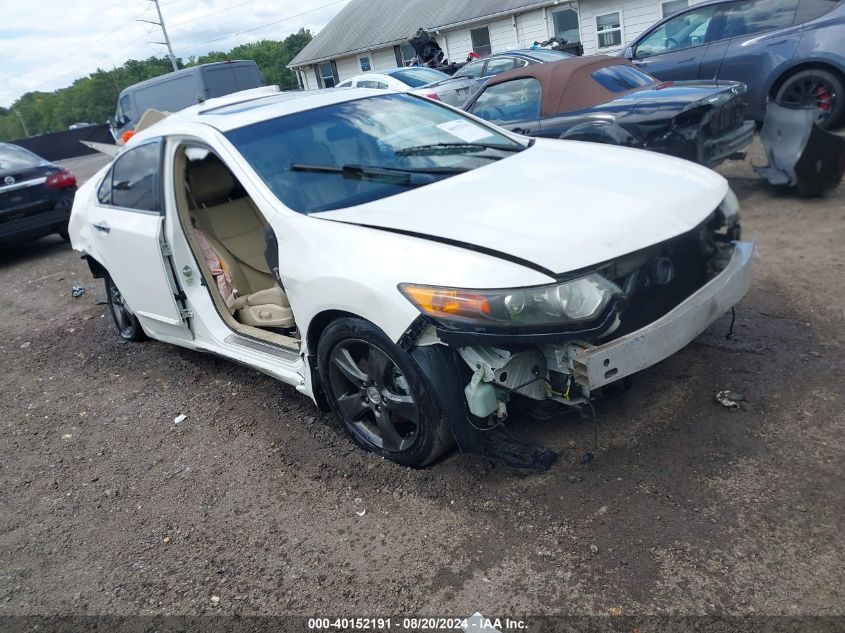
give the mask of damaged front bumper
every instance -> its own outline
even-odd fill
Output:
[[[591,398],[592,392],[658,363],[681,350],[742,299],[751,285],[754,242],[734,241],[724,245],[718,270],[712,277],[660,316],[633,330],[612,334],[619,324],[617,310],[611,309],[599,328],[586,328],[579,334],[565,331],[558,334],[513,334],[490,339],[477,335],[468,343],[454,345],[454,340],[440,332],[440,341],[453,346],[473,373],[473,379],[464,391],[472,415],[482,419],[492,415],[503,418],[511,395],[517,395],[532,401],[554,400],[564,405],[579,406]]]
[[[681,350],[741,300],[751,285],[755,242],[734,241],[725,245],[718,272],[669,311],[639,328],[612,338],[613,333],[575,339],[568,335],[556,342],[533,336],[513,336],[509,342],[497,340],[495,345],[471,344],[453,347],[473,375],[460,394],[458,385],[439,385],[438,390],[450,391],[470,415],[451,413],[453,431],[463,452],[483,454],[495,460],[512,466],[545,469],[554,461],[556,454],[548,449],[520,440],[509,433],[502,423],[508,415],[508,405],[516,396],[534,417],[552,417],[568,407],[586,406],[599,389],[658,363]],[[440,344],[416,349],[447,349],[449,344],[435,337]]]
[[[587,346],[575,354],[571,364],[576,383],[589,392],[631,375],[655,364],[680,351],[741,300],[748,290],[752,279],[752,260],[755,247],[754,242],[735,242],[731,258],[727,266],[715,277],[664,316],[638,330],[598,346]],[[567,362],[567,354],[557,356],[560,362]]]

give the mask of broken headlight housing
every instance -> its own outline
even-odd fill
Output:
[[[731,225],[735,224],[739,220],[740,208],[740,204],[738,198],[732,189],[729,187],[725,197],[719,206],[726,224]]]
[[[622,293],[618,286],[595,272],[569,281],[546,286],[512,289],[476,290],[405,284],[399,284],[399,290],[424,314],[439,320],[469,323],[478,326],[549,326],[590,322],[600,316],[613,298]]]

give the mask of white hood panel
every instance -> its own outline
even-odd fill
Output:
[[[716,209],[729,189],[726,180],[711,170],[686,161],[651,152],[576,141],[538,139],[532,148],[486,166],[421,188],[359,206],[316,214],[315,217],[406,231],[474,245],[520,258],[558,274],[588,267],[678,236],[694,228]]]

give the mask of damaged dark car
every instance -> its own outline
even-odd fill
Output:
[[[744,120],[746,105],[744,84],[737,82],[661,82],[618,57],[593,56],[586,58],[575,57],[547,64],[530,65],[498,75],[468,101],[464,109],[477,116],[518,133],[540,137],[587,141],[632,147],[664,153],[712,167],[730,158],[740,158],[756,132],[754,122]]]

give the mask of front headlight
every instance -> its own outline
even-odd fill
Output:
[[[483,326],[548,326],[591,321],[599,317],[614,296],[621,294],[621,289],[595,272],[573,280],[548,286],[514,289],[476,290],[415,285],[411,284],[400,284],[399,289],[421,312],[437,319],[463,322]]]
[[[727,194],[719,206],[720,209],[724,217],[726,224],[731,225],[735,223],[739,219],[740,209],[740,204],[736,195],[732,189],[728,188]]]

